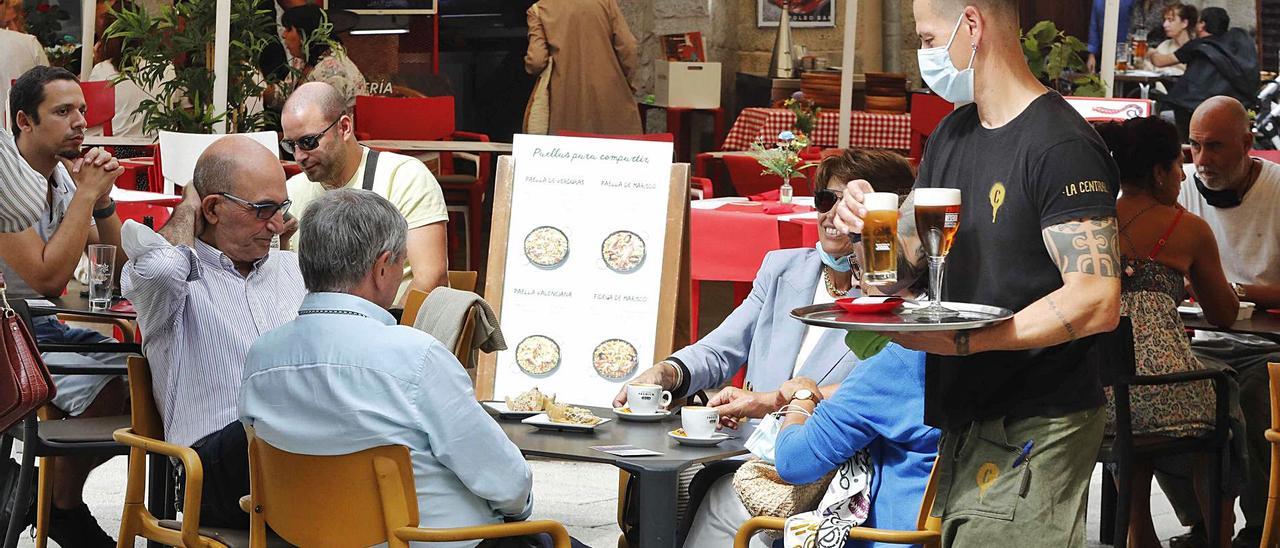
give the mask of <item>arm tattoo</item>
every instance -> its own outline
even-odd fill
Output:
[[[1073,326],[1056,305],[1051,296],[1046,296],[1046,299],[1068,334],[1071,340],[1075,341],[1078,337],[1076,332]]]
[[[1049,227],[1043,230],[1042,234],[1048,252],[1063,274],[1076,272],[1106,277],[1119,277],[1119,260],[1117,242],[1118,231],[1114,217],[1093,217],[1095,218],[1073,220]]]

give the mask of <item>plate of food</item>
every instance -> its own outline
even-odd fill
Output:
[[[559,345],[552,339],[543,335],[531,335],[526,337],[517,345],[515,353],[517,366],[525,373],[534,377],[545,377],[554,372],[560,364],[561,358],[561,351]]]
[[[638,353],[633,344],[621,339],[608,339],[597,345],[592,354],[594,370],[601,376],[610,380],[623,380],[629,377],[636,369],[638,365]]]
[[[573,432],[590,432],[599,426],[608,422],[612,419],[597,417],[593,412],[586,408],[557,403],[553,401],[546,401],[545,412],[523,419],[522,423],[534,426],[540,429]]]
[[[566,261],[569,251],[569,241],[564,232],[557,228],[550,226],[541,226],[532,230],[525,237],[523,246],[526,258],[534,265],[541,268],[550,269],[556,268]]]
[[[616,272],[625,274],[638,270],[644,262],[646,254],[646,245],[643,239],[636,233],[624,230],[620,230],[612,233],[604,239],[601,250],[602,258],[607,267]]]
[[[700,447],[712,447],[732,437],[722,432],[714,432],[710,438],[695,438],[688,435],[682,427],[668,432],[668,436],[681,444],[686,445]]]
[[[659,409],[651,413],[643,413],[635,411],[628,407],[613,408],[614,414],[620,419],[638,422],[656,422],[661,421],[672,415],[674,412],[664,409]]]
[[[554,403],[554,396],[547,396],[535,387],[514,397],[507,396],[504,401],[491,400],[480,402],[483,406],[500,419],[509,420],[515,420],[522,419],[542,413],[545,408],[545,403],[548,399]]]

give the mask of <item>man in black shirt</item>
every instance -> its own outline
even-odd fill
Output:
[[[1016,0],[914,0],[922,77],[936,93],[954,103],[968,103],[946,118],[930,136],[915,188],[959,188],[962,200],[958,231],[946,265],[944,300],[999,306],[1017,311],[1013,319],[979,330],[889,334],[900,345],[928,352],[925,422],[943,428],[934,514],[943,517],[943,544],[969,546],[1083,546],[1087,488],[1104,428],[1103,397],[1097,367],[1088,357],[1093,335],[1114,330],[1119,318],[1120,290],[1115,214],[1118,174],[1101,139],[1060,96],[1041,85],[1029,71],[1020,47]],[[914,282],[924,260],[914,221],[913,197],[909,197],[899,218],[901,284]],[[837,213],[848,232],[860,233],[866,210],[861,197],[872,188],[865,180],[849,183]]]

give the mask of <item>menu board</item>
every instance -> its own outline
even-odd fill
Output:
[[[478,375],[478,386],[492,379],[491,398],[512,397],[535,386],[567,403],[607,406],[625,382],[669,352],[683,221],[683,205],[687,198],[687,178],[673,176],[671,143],[526,135],[516,135],[511,157],[500,159],[486,294],[498,313],[508,349],[485,357]]]

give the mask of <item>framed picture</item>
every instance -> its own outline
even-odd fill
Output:
[[[791,0],[791,27],[795,28],[814,27],[834,27],[836,14],[836,0]],[[778,27],[782,9],[777,5],[782,0],[757,0],[757,27]]]

